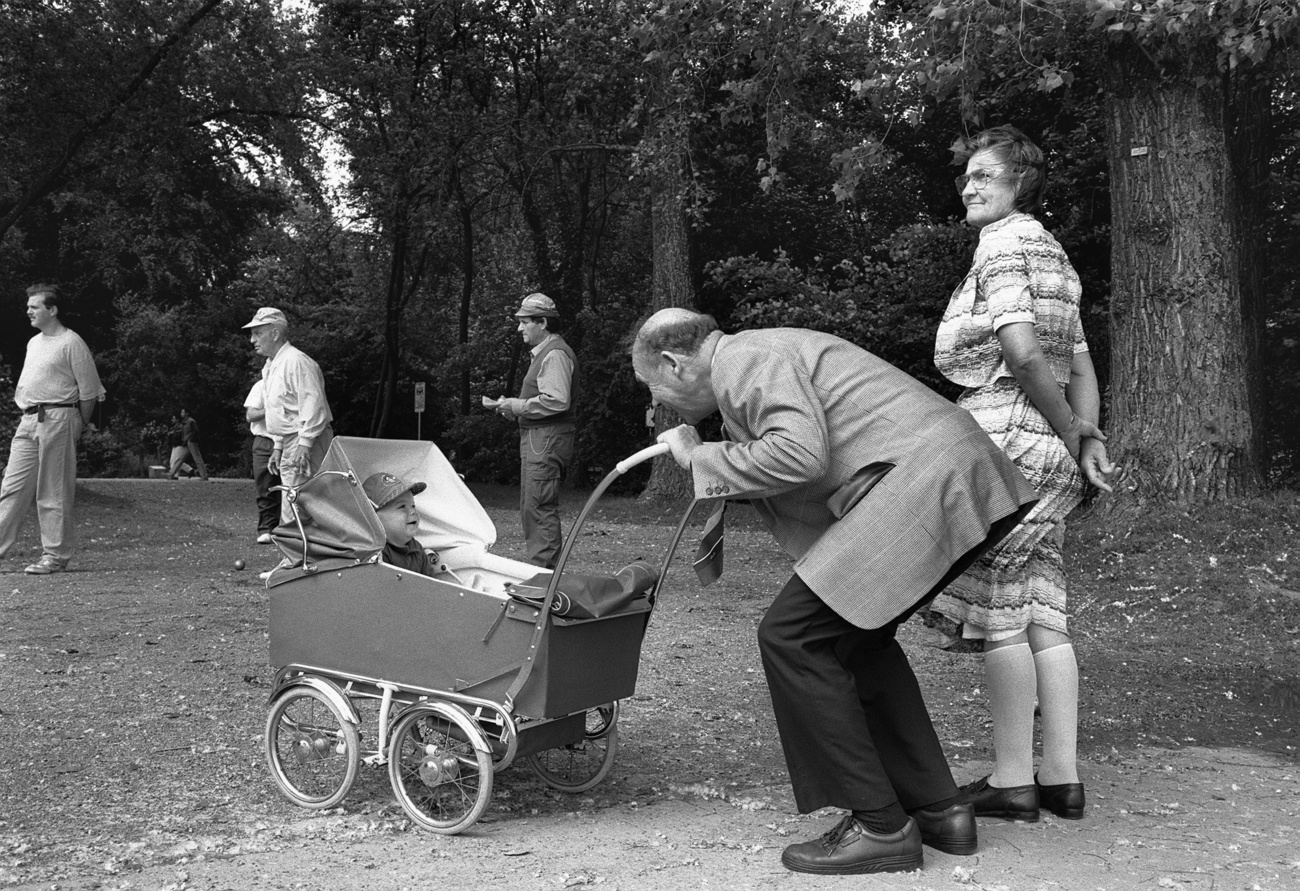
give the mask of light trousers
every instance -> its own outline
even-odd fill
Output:
[[[169,477],[177,478],[186,457],[192,461],[200,476],[204,480],[208,479],[208,471],[197,440],[190,440],[183,445],[172,449],[169,473]]]
[[[9,459],[0,488],[0,557],[8,555],[19,537],[33,501],[36,506],[44,554],[53,557],[66,564],[72,553],[74,524],[73,511],[76,475],[76,446],[84,426],[78,407],[49,407],[44,410],[44,420],[40,422],[38,413],[24,414],[12,440]]]
[[[318,471],[334,437],[332,426],[327,426],[312,446],[308,459],[307,472],[296,472],[281,465],[280,484],[287,488],[296,488],[306,481]],[[281,523],[294,523],[292,507],[288,498],[284,497],[281,501]],[[297,434],[289,434],[282,439],[282,454],[291,452],[297,447]]]

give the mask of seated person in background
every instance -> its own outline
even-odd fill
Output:
[[[400,478],[386,472],[378,472],[367,478],[361,487],[375,509],[384,530],[387,542],[380,559],[384,562],[432,577],[440,569],[437,553],[427,552],[415,537],[419,526],[419,516],[413,497],[426,489],[425,482],[406,483]]]

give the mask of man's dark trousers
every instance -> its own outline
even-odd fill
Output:
[[[1032,507],[1032,502],[994,523],[984,541],[958,559],[935,585],[903,613],[878,629],[860,629],[841,618],[795,574],[773,601],[759,627],[759,645],[798,810],[805,814],[830,805],[851,810],[878,810],[898,802],[908,811],[950,798],[958,792],[909,661],[895,638],[897,628],[1021,523]]]
[[[831,609],[795,574],[776,597],[759,626],[759,644],[798,811],[805,814],[830,805],[851,810],[874,810],[898,803],[909,810],[949,798],[958,792],[913,672],[894,634],[906,614],[878,629],[864,630],[851,625]]]
[[[281,508],[281,492],[273,491],[272,487],[279,484],[279,478],[269,471],[269,461],[275,444],[271,438],[262,436],[254,436],[252,448],[252,465],[256,491],[256,502],[258,510],[258,535],[271,532],[280,524]]]

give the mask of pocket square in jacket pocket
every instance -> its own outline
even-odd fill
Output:
[[[827,507],[836,519],[842,519],[895,465],[888,462],[875,462],[859,469],[828,498]]]

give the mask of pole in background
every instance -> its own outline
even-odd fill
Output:
[[[422,440],[422,415],[425,410],[425,382],[416,382],[414,385],[414,410],[417,415],[417,440]]]

